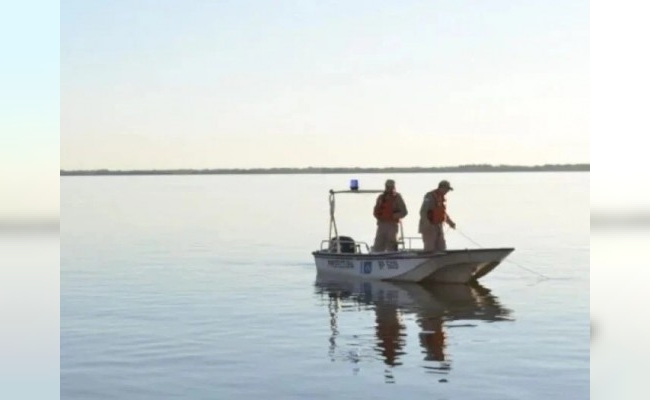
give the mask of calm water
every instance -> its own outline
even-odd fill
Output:
[[[65,177],[61,179],[61,399],[303,399],[310,398],[437,399],[589,399],[589,290],[590,202],[589,173],[497,173],[493,174],[392,174],[411,211],[405,222],[406,235],[417,236],[417,212],[422,195],[444,177],[457,189],[448,195],[449,211],[459,228],[448,232],[448,247],[491,246],[514,246],[514,254],[475,287],[442,285],[429,286],[353,281],[316,276],[311,253],[326,236],[328,225],[327,190],[346,188],[350,178],[358,178],[362,188],[381,188],[386,175],[106,177]],[[373,240],[372,195],[336,198],[339,233],[369,242]],[[522,266],[551,277],[543,281]]]

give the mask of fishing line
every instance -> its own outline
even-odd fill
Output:
[[[510,259],[506,258],[504,261],[510,263],[538,276],[544,280],[553,279],[543,274],[510,260]],[[456,231],[464,237],[476,245],[481,248],[485,248],[483,246],[468,236],[457,228],[453,229]],[[449,230],[448,228],[447,233]]]

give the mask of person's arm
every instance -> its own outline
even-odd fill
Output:
[[[456,225],[454,221],[450,218],[450,217],[446,212],[445,217],[445,219],[447,223],[451,228],[455,229]]]
[[[397,207],[398,209],[393,215],[395,219],[401,219],[408,215],[408,211],[404,201],[401,195],[397,193]]]
[[[373,215],[375,218],[379,218],[379,211],[381,204],[382,199],[382,195],[379,195],[376,200],[376,203],[373,210]]]
[[[420,210],[420,216],[422,220],[429,222],[428,217],[428,213],[431,208],[432,210],[433,204],[433,196],[430,195],[432,194],[426,194],[424,197]]]

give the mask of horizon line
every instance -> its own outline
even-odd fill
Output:
[[[271,173],[280,174],[311,173],[361,173],[388,172],[392,173],[445,172],[556,172],[565,172],[590,171],[590,163],[568,163],[562,164],[517,165],[513,164],[465,164],[453,166],[425,167],[316,167],[271,167],[265,168],[261,167],[249,168],[180,168],[158,169],[108,169],[104,168],[79,170],[68,170],[60,169],[60,176],[83,175],[139,175],[190,174],[267,174]]]

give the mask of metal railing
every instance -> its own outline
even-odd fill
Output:
[[[325,239],[320,242],[320,251],[325,251],[340,254],[346,254],[341,251],[342,244],[348,242],[347,240],[343,239],[339,241],[335,238],[330,239]],[[422,247],[413,249],[413,240],[422,241],[421,237],[401,237],[397,242],[398,251],[403,251],[422,250]],[[356,241],[356,240],[352,242],[355,249],[354,254],[367,254],[371,253],[371,248],[365,241]]]
[[[320,250],[323,251],[325,250],[329,252],[344,254],[336,245],[339,241],[334,238],[330,240],[321,240]],[[355,249],[355,253],[358,254],[363,253],[362,248],[363,247],[366,253],[370,253],[370,247],[366,242],[360,241],[355,241],[353,242]],[[341,240],[340,243],[344,243],[348,240]]]
[[[339,235],[335,217],[335,194],[342,193],[370,193],[374,194],[383,192],[383,190],[340,190],[338,191],[330,190],[329,195],[330,216],[329,227],[329,239],[321,241],[320,250],[341,254],[341,243],[347,240],[337,240]],[[419,237],[405,237],[404,235],[402,222],[399,220],[399,232],[397,240],[397,251],[409,251],[413,250],[412,244],[413,240],[423,240]],[[355,253],[362,253],[362,245],[368,254],[371,252],[371,248],[366,242],[360,241],[353,241]]]
[[[413,250],[413,245],[412,247],[413,240],[422,241],[422,238],[418,236],[414,237],[413,236],[409,237],[406,237],[402,236],[400,241],[399,239],[398,242],[398,249],[400,245],[402,246],[402,250],[406,250],[408,251]],[[415,250],[420,250],[423,248],[419,248]],[[408,247],[406,247],[406,243],[408,243]]]

